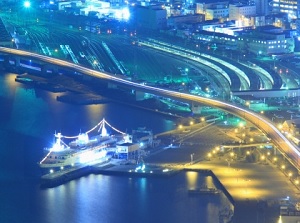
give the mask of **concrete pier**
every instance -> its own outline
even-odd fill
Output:
[[[190,168],[197,169],[210,169],[233,198],[235,208],[234,213],[233,222],[238,222],[234,219],[245,219],[244,223],[277,222],[279,215],[279,204],[281,199],[289,197],[291,200],[295,200],[299,199],[299,191],[280,170],[270,164],[247,163],[237,162],[232,162],[229,167],[225,159],[220,160],[216,158],[215,160],[203,161],[192,165]]]

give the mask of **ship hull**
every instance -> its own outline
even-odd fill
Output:
[[[39,165],[42,168],[64,168],[70,166],[70,167],[84,164],[88,164],[92,162],[94,162],[98,160],[101,161],[107,159],[107,145],[98,145],[100,146],[96,146],[86,149],[68,149],[64,151],[53,151],[48,153],[46,157]]]

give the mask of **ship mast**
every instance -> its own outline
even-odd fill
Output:
[[[64,145],[62,143],[62,139],[61,141],[62,136],[61,133],[57,133],[56,135],[55,133],[56,141],[54,145],[53,144],[52,150],[58,151],[64,149]]]
[[[106,122],[104,118],[103,117],[102,123],[103,121],[101,132],[101,136],[103,137],[108,135],[107,132],[106,127],[105,129],[105,124]]]

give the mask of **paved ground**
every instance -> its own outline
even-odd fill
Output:
[[[210,161],[203,161],[190,166],[193,168],[208,169],[212,170],[217,177],[231,195],[236,203],[235,214],[235,219],[241,219],[241,215],[246,217],[244,223],[249,222],[275,222],[275,221],[279,214],[279,200],[288,196],[293,200],[299,199],[299,192],[296,188],[287,178],[284,174],[275,167],[269,164],[269,165],[254,163],[247,163],[238,161],[230,163],[230,167],[223,157],[220,159],[216,158]]]
[[[230,167],[223,157],[220,161],[218,158],[216,158],[210,161],[203,161],[192,165],[193,168],[208,169],[212,170],[222,183],[227,189],[234,198],[236,200],[246,200],[250,199],[259,200],[276,200],[288,196],[296,198],[298,191],[290,182],[282,172],[277,169],[273,166],[256,163],[248,163],[241,161],[237,161],[230,163]]]

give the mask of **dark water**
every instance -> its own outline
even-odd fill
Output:
[[[39,183],[40,171],[37,164],[43,156],[43,148],[49,146],[53,141],[53,135],[55,131],[64,133],[66,135],[77,135],[80,131],[84,132],[96,125],[104,116],[109,123],[123,131],[129,132],[133,129],[144,126],[156,133],[172,129],[174,125],[173,121],[159,115],[112,103],[101,105],[79,106],[61,103],[56,101],[57,94],[49,93],[44,91],[27,88],[14,81],[15,74],[1,74],[0,75],[0,217],[0,223],[23,222],[33,223],[72,222],[92,222],[117,223],[126,222],[130,223],[175,222],[202,222],[218,222],[218,212],[230,204],[224,195],[218,196],[190,196],[186,193],[188,188],[203,185],[201,184],[214,185],[211,177],[202,176],[195,172],[185,172],[169,178],[132,178],[116,176],[96,175],[89,175],[52,189],[39,189]]]

